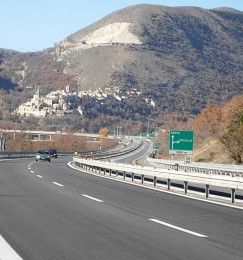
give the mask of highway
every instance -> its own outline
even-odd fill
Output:
[[[16,259],[36,260],[43,259],[73,260],[88,259],[177,259],[214,259],[226,260],[243,258],[243,210],[196,200],[141,187],[81,172],[69,167],[67,163],[73,159],[70,157],[60,157],[49,162],[37,162],[33,159],[0,160],[0,239],[0,260],[10,260],[4,256],[2,248],[6,251],[6,242],[17,255]]]

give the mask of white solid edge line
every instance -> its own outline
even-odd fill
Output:
[[[82,194],[82,196],[90,199],[98,202],[105,202],[101,200],[90,196],[88,195]]]
[[[168,223],[155,219],[149,219],[149,220],[165,226],[178,230],[183,232],[188,233],[195,236],[203,238],[208,237],[199,233],[197,233],[193,231],[188,230],[174,225],[172,225]]]
[[[24,259],[20,257],[13,249],[4,239],[0,234],[0,249],[1,247],[0,254],[0,259],[3,260],[10,260],[8,259],[15,260],[22,260]]]
[[[243,210],[243,207],[238,206],[234,205],[227,204],[220,202],[207,200],[202,198],[193,197],[189,195],[180,194],[170,191],[157,189],[152,187],[140,185],[139,183],[135,183],[123,181],[122,179],[118,179],[107,177],[109,176],[100,175],[87,171],[86,172],[83,168],[82,170],[75,167],[70,164],[74,161],[71,161],[67,163],[69,166],[71,168],[75,170],[84,172],[88,174],[96,176],[102,178],[106,178],[113,181],[116,181],[140,187],[147,189],[154,190],[160,192],[169,194],[173,195],[190,199],[205,202],[210,204],[214,204],[226,207]]]
[[[39,178],[44,178],[40,175],[35,175]]]
[[[56,182],[51,182],[54,184],[61,187],[63,187],[65,186],[61,184]]]

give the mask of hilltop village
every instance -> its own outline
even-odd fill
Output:
[[[90,95],[92,93],[82,92],[78,92],[80,93],[70,91],[70,86],[66,86],[64,90],[59,90],[51,92],[45,96],[40,96],[40,89],[38,88],[32,99],[29,101],[20,105],[13,113],[24,117],[45,117],[49,115],[55,115],[61,117],[67,114],[72,114],[76,110],[81,115],[83,115],[82,105],[81,98],[86,95]],[[102,95],[97,91],[91,95],[94,96],[97,98],[102,98]]]
[[[114,99],[119,102],[123,100],[132,95],[141,95],[142,93],[135,90],[130,92],[127,92],[125,96],[121,94],[118,87],[111,91],[108,87],[104,90],[98,89],[94,91],[88,90],[90,91],[70,92],[70,86],[66,86],[64,90],[58,90],[51,92],[45,96],[40,96],[40,91],[39,87],[31,100],[22,104],[15,110],[13,114],[23,117],[46,117],[50,115],[54,115],[58,117],[62,117],[66,115],[78,114],[83,117],[84,113],[83,99],[86,97],[102,102],[103,99],[110,98]],[[147,100],[145,101],[154,107],[155,103],[151,100]]]
[[[80,99],[76,92],[72,93],[70,91],[70,87],[66,86],[65,90],[60,90],[54,91],[45,96],[40,96],[40,91],[39,87],[31,100],[20,105],[13,113],[24,117],[45,117],[48,115],[64,116],[66,112],[67,113],[71,113],[74,107],[75,101],[77,102]],[[81,107],[78,107],[78,112],[79,110],[82,116],[82,111]]]

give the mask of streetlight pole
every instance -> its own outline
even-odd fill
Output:
[[[120,130],[120,134],[119,132],[119,129],[121,129],[123,128],[121,126],[117,126],[117,138],[118,140],[121,134],[121,130]]]

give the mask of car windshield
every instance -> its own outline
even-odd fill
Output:
[[[49,154],[49,151],[41,150],[40,151],[39,149],[38,154]]]

